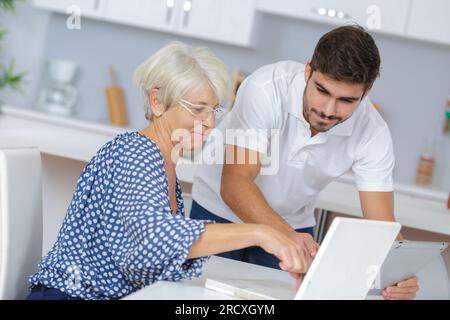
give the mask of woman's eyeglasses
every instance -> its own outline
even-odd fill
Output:
[[[225,113],[225,109],[223,106],[219,105],[214,107],[202,105],[193,104],[183,99],[178,103],[183,107],[192,115],[202,121],[208,121],[213,114],[216,120],[221,118]]]

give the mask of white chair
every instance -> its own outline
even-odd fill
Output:
[[[25,299],[29,285],[28,277],[36,272],[38,264],[42,256],[42,234],[43,230],[42,213],[42,196],[41,165],[40,152],[35,148],[25,148],[4,147],[0,146],[0,300],[7,299]]]

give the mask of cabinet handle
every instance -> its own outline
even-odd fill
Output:
[[[167,0],[166,3],[167,10],[166,13],[166,24],[169,24],[171,21],[173,16],[173,12],[175,4],[175,0]]]
[[[189,23],[190,13],[192,10],[193,4],[193,0],[187,0],[184,2],[183,9],[183,13],[184,11],[183,18],[183,27],[185,28],[187,27]]]
[[[341,19],[349,19],[351,18],[349,14],[343,11],[341,11],[322,7],[320,8],[313,8],[311,9],[312,13],[318,15],[326,17]]]

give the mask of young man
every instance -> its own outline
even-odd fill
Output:
[[[318,43],[311,60],[305,65],[291,61],[284,61],[263,67],[247,78],[240,87],[233,110],[218,127],[226,136],[225,145],[225,164],[208,165],[204,164],[198,167],[194,181],[193,194],[194,201],[190,216],[197,219],[210,219],[218,222],[261,223],[270,225],[290,236],[303,245],[314,255],[318,248],[311,235],[315,220],[313,214],[318,193],[329,183],[351,169],[354,173],[364,217],[370,219],[394,221],[392,170],[394,166],[394,156],[390,132],[385,122],[371,104],[368,95],[380,71],[380,55],[373,38],[359,26],[345,26],[333,30],[322,37]],[[226,257],[276,268],[279,260],[257,248],[251,248],[227,253]],[[418,289],[417,279],[413,278],[383,290],[383,296],[387,299],[413,299]],[[276,173],[263,174],[265,159],[270,157],[276,164]],[[229,130],[247,131],[245,139],[236,139]],[[228,161],[238,160],[240,154],[245,161]]]

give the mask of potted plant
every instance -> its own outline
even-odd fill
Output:
[[[9,87],[19,91],[20,86],[23,82],[26,72],[22,72],[18,73],[14,70],[15,68],[15,64],[13,59],[9,62],[4,63],[0,58],[0,90],[4,89],[5,87]],[[4,13],[15,13],[15,5],[17,1],[13,0],[0,0],[0,15]],[[7,32],[6,30],[0,29],[0,41],[6,36]]]

